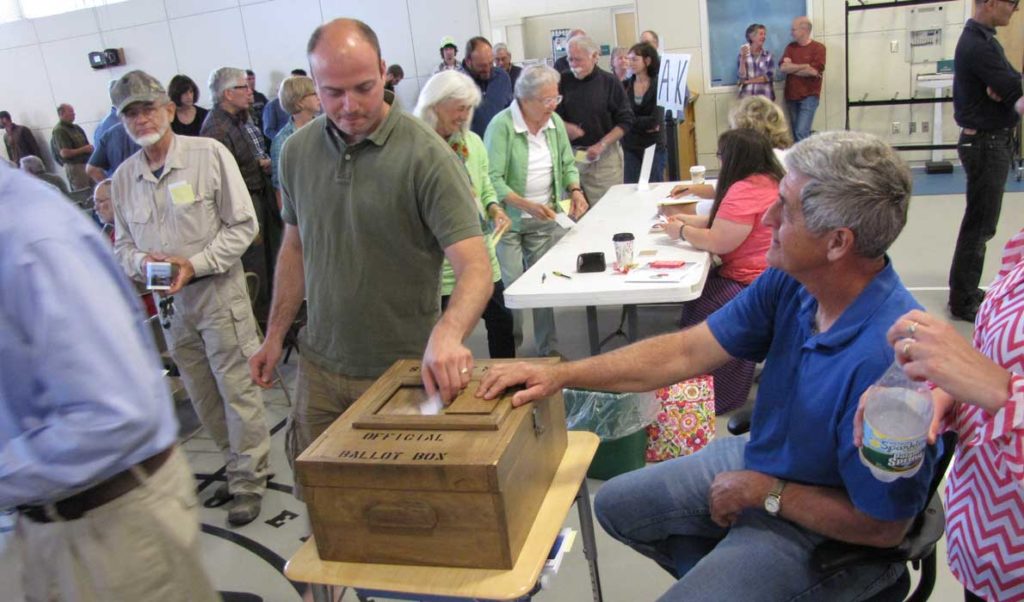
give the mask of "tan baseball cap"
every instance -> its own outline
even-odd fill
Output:
[[[117,80],[110,92],[111,102],[119,114],[123,112],[126,107],[135,102],[152,102],[167,96],[166,90],[158,80],[150,75],[140,70],[134,70],[127,73]]]

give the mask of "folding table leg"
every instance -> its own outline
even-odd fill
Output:
[[[591,356],[595,356],[600,354],[600,337],[598,329],[597,311],[596,306],[586,306],[586,311],[588,331],[588,336]]]
[[[591,581],[594,602],[603,602],[597,559],[597,548],[592,511],[586,477],[581,483],[576,499],[580,522],[580,528],[583,541],[584,553],[588,563]]]

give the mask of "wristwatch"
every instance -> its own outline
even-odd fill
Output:
[[[775,483],[764,500],[764,508],[766,512],[772,516],[778,516],[781,510],[781,496],[786,483],[786,482],[780,479],[776,479]]]
[[[567,189],[570,194],[577,192],[577,191],[582,192],[582,188],[578,186],[574,186]]]

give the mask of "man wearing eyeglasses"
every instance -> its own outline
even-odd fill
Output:
[[[211,72],[208,84],[216,103],[207,116],[200,131],[201,136],[213,138],[225,145],[235,159],[250,194],[259,224],[259,235],[243,256],[242,261],[245,271],[255,273],[259,281],[254,305],[257,320],[264,324],[268,318],[270,306],[270,285],[283,228],[272,187],[269,182],[270,159],[262,145],[262,134],[251,122],[250,108],[253,103],[253,89],[249,86],[246,70],[224,67]]]
[[[1013,153],[1012,134],[1020,119],[1013,105],[1022,96],[1021,75],[1008,61],[1002,47],[996,38],[996,27],[1006,26],[1018,6],[1018,1],[1002,0],[975,0],[973,17],[967,21],[956,48],[953,93],[955,119],[961,130],[958,145],[958,154],[967,178],[966,205],[949,274],[949,312],[956,318],[973,322],[984,294],[978,287],[984,262],[987,242],[994,236],[999,218],[1003,193]]]
[[[222,452],[226,465],[227,483],[214,493],[215,498],[235,498],[227,519],[233,525],[244,525],[258,517],[267,480],[269,439],[261,393],[249,377],[247,361],[260,345],[240,258],[260,230],[246,183],[229,151],[219,142],[203,137],[176,136],[169,127],[176,110],[160,82],[140,70],[125,74],[115,85],[110,96],[130,137],[143,148],[125,161],[114,175],[115,253],[124,271],[135,280],[144,280],[148,262],[168,262],[174,266],[172,286],[163,295],[175,299],[167,333],[168,345],[200,420]]]

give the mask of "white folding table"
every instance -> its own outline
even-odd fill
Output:
[[[635,184],[615,185],[561,240],[504,292],[505,303],[509,308],[518,309],[550,307],[586,307],[590,348],[592,355],[600,353],[596,306],[605,305],[622,305],[629,316],[628,335],[631,340],[636,340],[636,308],[637,304],[676,303],[700,297],[711,263],[710,253],[696,249],[684,241],[673,241],[662,233],[650,233],[651,226],[656,220],[659,200],[666,199],[672,187],[680,182],[653,184],[648,191],[638,191]],[[654,260],[685,260],[689,265],[686,277],[678,282],[637,283],[627,281],[626,276],[613,270],[615,254],[612,238],[618,232],[632,232],[635,237],[635,262],[642,264]],[[604,252],[608,268],[602,273],[576,273],[576,259],[581,252]],[[655,250],[655,255],[640,255],[643,250]],[[571,278],[558,277],[553,272],[561,272]]]

